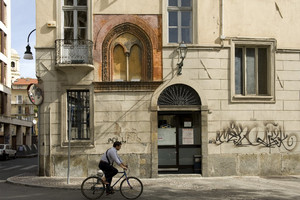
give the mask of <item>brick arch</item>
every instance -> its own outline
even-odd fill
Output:
[[[98,24],[100,20],[95,20],[95,25],[96,25],[94,33],[95,33],[95,39],[94,37],[95,43],[95,49],[96,49],[100,50],[103,40],[106,36],[108,31],[112,29],[114,27],[120,24],[126,23],[130,23],[138,25],[144,32],[148,34],[150,40],[153,45],[153,48],[158,49],[161,42],[158,38],[159,33],[155,33],[158,31],[153,30],[153,28],[145,21],[138,16],[134,15],[115,15],[117,16],[112,16],[105,20],[108,21],[100,27],[99,24]],[[161,24],[156,25],[161,27]],[[160,21],[160,20],[161,19],[157,20]]]
[[[130,24],[129,28],[130,27],[138,27],[135,29],[144,34],[148,41],[148,45],[150,43],[152,50],[147,52],[152,54],[152,63],[156,63],[152,67],[152,72],[150,73],[152,77],[146,78],[150,80],[158,81],[162,79],[162,59],[161,26],[161,17],[152,15],[148,16],[130,15],[94,15],[94,48],[93,52],[94,58],[94,64],[98,74],[99,79],[98,80],[107,81],[107,79],[105,80],[103,78],[108,76],[103,74],[108,68],[104,70],[102,69],[109,66],[104,66],[105,62],[109,63],[108,56],[110,54],[106,54],[106,57],[102,56],[103,48],[107,45],[103,45],[109,33],[110,35],[117,27],[122,26],[126,24]]]

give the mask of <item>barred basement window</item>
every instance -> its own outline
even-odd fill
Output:
[[[71,126],[71,140],[86,140],[90,139],[90,105],[89,98],[90,100],[90,95],[88,90],[68,90],[67,92],[68,118],[67,116],[68,122],[68,132],[69,134],[69,129]]]

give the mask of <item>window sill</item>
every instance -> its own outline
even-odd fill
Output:
[[[246,96],[238,95],[234,95],[231,100],[231,102],[236,103],[275,103],[275,99],[274,96],[249,96],[251,95]]]
[[[94,145],[92,141],[93,140],[72,140],[70,141],[71,147],[82,147],[89,148],[87,147],[93,148],[94,146]],[[69,142],[68,141],[64,141],[62,144],[62,147],[67,147],[69,146]]]

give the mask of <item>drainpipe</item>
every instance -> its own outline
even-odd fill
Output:
[[[227,37],[224,35],[224,0],[221,0],[221,32],[220,39],[223,40]]]

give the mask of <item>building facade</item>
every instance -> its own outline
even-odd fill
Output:
[[[10,12],[11,8],[10,5],[10,1],[6,0],[0,0],[0,43],[1,47],[0,58],[0,143],[11,144],[15,150],[19,145],[23,145],[23,139],[22,135],[29,135],[31,126],[32,126],[32,122],[16,119],[11,116],[11,17]],[[24,129],[24,132],[21,131]]]
[[[300,59],[300,47],[298,22],[300,3],[296,0],[280,0],[276,1],[244,0],[142,0],[111,1],[91,0],[72,0],[56,1],[38,0],[36,4],[37,23],[36,58],[36,72],[40,87],[43,91],[44,102],[40,106],[40,144],[39,169],[40,175],[53,176],[66,176],[68,164],[68,148],[70,143],[71,147],[70,175],[83,177],[96,172],[100,157],[117,139],[123,143],[120,154],[129,165],[132,174],[141,177],[155,177],[161,172],[188,173],[199,173],[205,176],[258,175],[275,175],[300,174],[299,162],[300,158],[299,134],[300,130],[300,95],[299,91]],[[187,46],[188,51],[185,57],[180,56],[179,46],[183,41]]]

